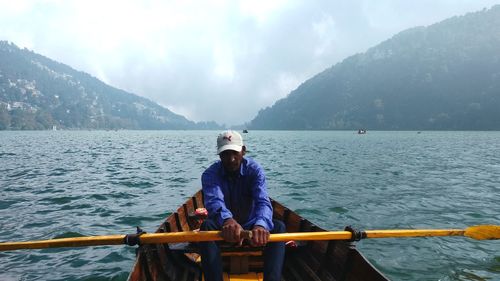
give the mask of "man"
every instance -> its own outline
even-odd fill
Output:
[[[243,230],[252,230],[252,237],[250,242],[251,246],[264,246],[264,281],[281,281],[281,272],[284,258],[285,246],[283,242],[268,243],[269,233],[285,233],[285,225],[281,222],[272,218],[273,213],[271,203],[267,193],[267,187],[264,172],[261,166],[251,158],[245,157],[246,149],[241,135],[234,131],[225,131],[217,137],[217,153],[220,159],[205,170],[201,177],[204,196],[204,203],[209,215],[208,219],[203,222],[200,230],[221,230],[223,239],[227,242],[234,243],[241,245],[243,241],[241,234]],[[206,281],[222,281],[222,261],[218,244],[214,242],[202,242],[200,246],[204,276]]]

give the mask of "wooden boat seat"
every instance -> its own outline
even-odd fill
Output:
[[[226,263],[230,274],[245,274],[249,272],[251,268],[259,268],[259,269],[263,267],[263,261],[262,257],[263,253],[263,247],[256,247],[246,246],[236,247],[232,245],[223,243],[220,245],[221,253],[223,259]]]
[[[221,254],[223,258],[224,267],[228,269],[229,273],[234,274],[244,274],[249,272],[250,268],[261,268],[263,264],[260,257],[262,257],[263,251],[263,247],[254,247],[246,246],[236,247],[233,245],[225,243],[220,243]],[[199,253],[199,248],[197,243],[172,243],[168,244],[170,251],[180,252],[184,253],[189,259],[198,263],[202,262]]]

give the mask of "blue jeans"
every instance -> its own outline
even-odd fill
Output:
[[[222,272],[222,260],[219,247],[216,242],[200,242],[200,251],[203,271],[205,280],[208,281],[223,281]],[[264,281],[280,281],[285,252],[285,242],[273,242],[266,245],[264,249]],[[212,220],[206,219],[202,224],[200,229],[204,231],[215,230],[221,230]],[[274,228],[270,233],[284,233],[286,230],[284,223],[278,220],[273,219]]]

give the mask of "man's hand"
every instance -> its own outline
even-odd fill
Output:
[[[222,236],[225,241],[232,243],[239,243],[239,245],[241,245],[243,240],[240,235],[243,229],[240,224],[238,224],[236,220],[235,220],[231,218],[225,221],[222,228]]]
[[[252,232],[252,238],[251,242],[252,246],[260,247],[261,246],[265,246],[267,243],[269,239],[270,233],[264,227],[257,225],[253,227]]]

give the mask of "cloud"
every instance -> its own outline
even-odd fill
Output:
[[[349,56],[361,52],[403,30],[418,25],[428,25],[449,17],[488,7],[500,1],[435,0],[409,1],[385,0],[322,1],[220,0],[196,1],[169,1],[149,0],[145,1],[49,0],[0,0],[0,40],[7,40],[88,73],[111,85],[150,99],[194,121],[215,121],[229,125],[241,124],[250,121],[260,109],[271,105],[309,78]]]

